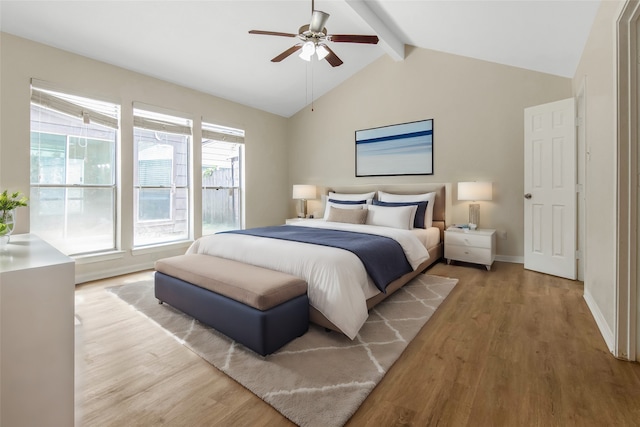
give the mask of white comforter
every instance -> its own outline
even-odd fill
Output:
[[[379,292],[373,284],[359,258],[351,252],[342,249],[276,239],[229,233],[201,237],[186,252],[213,255],[283,272],[303,278],[307,281],[310,304],[318,310],[347,336],[353,340],[368,317],[366,299]],[[336,223],[322,220],[308,220],[293,225],[312,227],[338,229],[379,235],[392,238],[400,243],[411,266],[415,269],[430,257],[423,244],[410,231],[377,226]]]

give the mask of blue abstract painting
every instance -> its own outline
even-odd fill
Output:
[[[413,175],[428,175],[433,174],[433,119],[356,131],[355,135],[356,151],[356,176]]]

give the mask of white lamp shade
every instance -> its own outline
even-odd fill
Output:
[[[317,46],[316,53],[319,61],[325,58],[329,53],[329,51],[325,45],[320,44],[320,45]]]
[[[316,185],[293,185],[293,189],[292,196],[293,199],[297,199],[308,200],[316,198]]]
[[[492,182],[458,182],[458,200],[467,201],[487,201],[492,200]]]
[[[299,57],[306,61],[310,61],[312,56],[315,52],[315,46],[313,42],[309,41],[305,42],[303,46],[299,55]]]

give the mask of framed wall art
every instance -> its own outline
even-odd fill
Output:
[[[412,175],[433,175],[433,119],[355,131],[356,177],[377,176]]]

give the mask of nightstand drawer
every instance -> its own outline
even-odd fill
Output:
[[[475,234],[460,232],[447,232],[445,239],[445,247],[449,245],[456,245],[479,248],[486,248],[490,250],[492,246],[492,242],[491,235],[485,235]]]
[[[481,248],[475,247],[471,248],[457,245],[445,244],[445,259],[451,259],[473,263],[488,265],[492,264],[493,260],[491,248]]]

